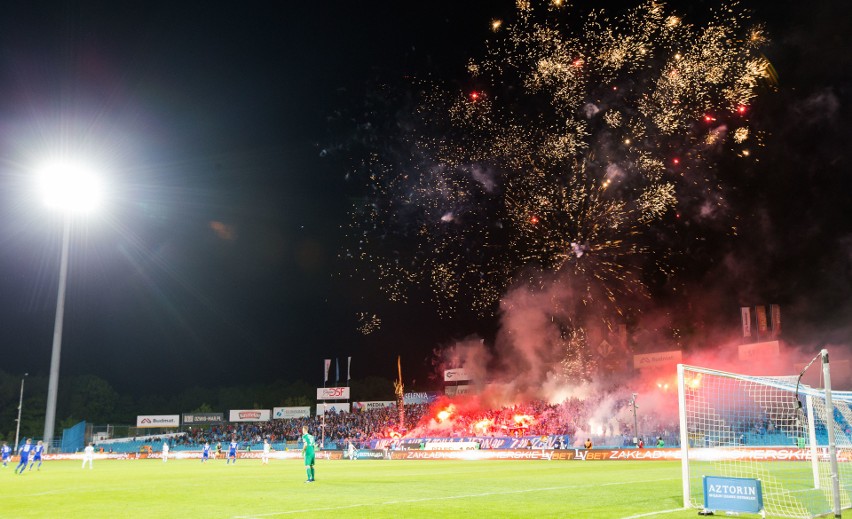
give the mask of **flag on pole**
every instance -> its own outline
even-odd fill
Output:
[[[339,379],[340,381],[339,374],[340,373],[339,366],[339,358],[335,358],[336,376],[335,381],[336,379],[336,384],[339,384]]]
[[[324,359],[324,383],[328,383],[328,378],[331,360],[332,359]]]
[[[771,327],[773,334],[777,336],[781,330],[781,321],[780,306],[776,304],[770,304],[770,311]]]
[[[351,356],[348,357],[347,368],[347,386],[351,378],[350,374],[351,362]]]
[[[752,337],[751,324],[751,312],[749,307],[741,307],[741,315],[742,329],[743,337]]]
[[[768,325],[766,307],[762,305],[756,306],[756,315],[757,329],[759,334],[763,333],[765,334],[768,330]]]

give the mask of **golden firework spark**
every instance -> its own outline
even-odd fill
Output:
[[[705,25],[694,25],[653,0],[618,15],[598,10],[578,15],[560,0],[517,0],[514,20],[492,20],[494,35],[484,55],[467,63],[467,71],[478,88],[464,91],[424,81],[415,84],[418,100],[412,119],[395,125],[399,150],[380,150],[365,163],[368,197],[354,209],[351,233],[358,241],[348,255],[361,260],[379,279],[392,300],[405,300],[414,286],[429,291],[441,314],[449,315],[462,305],[490,313],[501,293],[530,266],[570,274],[585,291],[584,301],[602,301],[616,315],[624,312],[623,302],[643,291],[643,273],[650,268],[667,271],[661,260],[667,253],[652,238],[660,225],[697,191],[704,200],[723,200],[722,188],[712,173],[715,157],[727,151],[748,158],[754,151],[741,148],[746,140],[760,146],[760,136],[748,128],[747,111],[762,85],[773,81],[771,64],[758,51],[767,41],[763,27],[749,26],[749,19],[732,4],[717,10]]]

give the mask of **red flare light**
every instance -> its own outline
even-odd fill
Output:
[[[743,105],[738,105],[737,109],[737,113],[741,115],[743,115],[745,114],[747,110],[747,106]]]
[[[536,215],[532,215],[529,219],[529,223],[533,225],[537,225],[539,223],[539,219]]]
[[[709,114],[708,114],[704,116],[704,121],[707,123],[711,123],[717,120],[716,119],[716,118]]]
[[[529,415],[514,415],[513,419],[517,427],[529,427],[530,424],[534,422],[534,418]]]
[[[488,419],[484,419],[474,424],[473,428],[475,432],[482,434],[486,434],[493,425],[493,420]]]
[[[476,91],[472,91],[469,95],[471,101],[476,102],[480,97],[480,93]]]
[[[673,164],[675,165],[679,165],[680,163],[680,159],[678,158],[674,158],[672,161]]]
[[[451,418],[455,411],[455,407],[453,405],[449,405],[448,407],[439,411],[436,415],[436,420],[439,422],[443,422]]]

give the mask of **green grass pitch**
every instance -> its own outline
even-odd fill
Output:
[[[306,485],[304,468],[299,460],[272,460],[265,467],[258,459],[246,459],[227,466],[224,461],[172,460],[165,464],[158,460],[95,460],[94,470],[81,469],[81,461],[46,461],[41,470],[15,476],[12,466],[0,470],[0,517],[72,518],[297,518],[434,518],[439,517],[528,518],[654,518],[659,519],[696,518],[696,510],[678,510],[681,506],[680,463],[656,461],[590,462],[572,461],[337,461],[317,460],[317,482]]]

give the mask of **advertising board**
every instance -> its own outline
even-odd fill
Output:
[[[350,397],[350,387],[327,387],[325,388],[317,388],[317,400],[348,400]]]
[[[471,375],[468,371],[463,368],[456,368],[452,369],[448,369],[444,371],[444,381],[449,382],[468,381],[472,380]]]
[[[386,407],[394,407],[397,403],[393,401],[359,401],[357,402],[352,402],[352,410],[354,411],[369,410],[378,409]]]
[[[149,428],[172,427],[180,427],[180,415],[138,415],[136,426],[138,428]]]
[[[182,422],[184,425],[207,424],[215,424],[224,422],[224,413],[199,412],[197,413],[183,413],[182,418]]]
[[[256,422],[269,421],[271,417],[270,409],[265,409],[259,410],[254,409],[250,410],[230,410],[229,415],[229,422]]]
[[[675,350],[671,351],[657,352],[655,353],[634,355],[634,369],[640,369],[673,366],[682,362],[682,354],[681,350]]]
[[[310,417],[310,406],[296,406],[292,407],[273,407],[273,418],[278,419],[288,419],[295,418]]]

